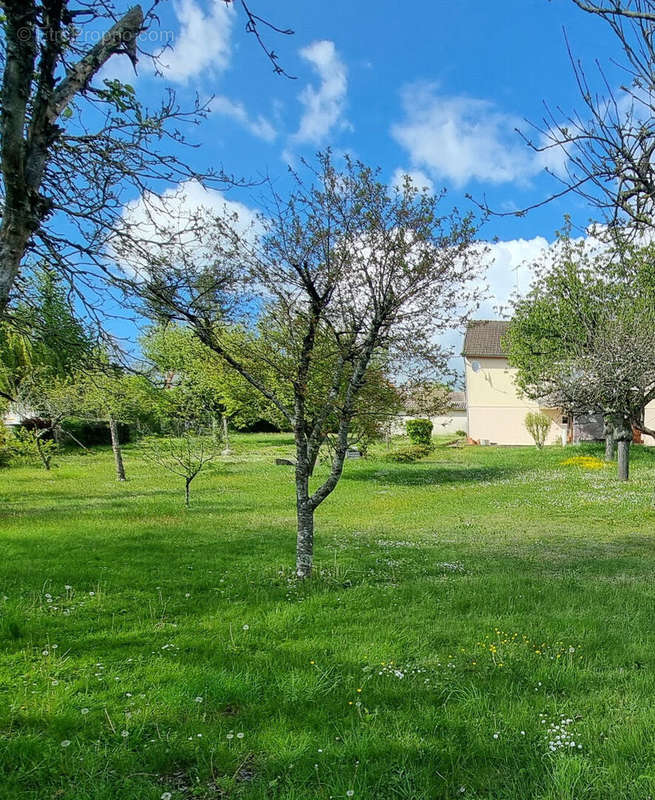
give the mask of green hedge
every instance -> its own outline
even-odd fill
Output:
[[[432,435],[433,425],[431,420],[420,418],[406,421],[406,429],[410,442],[414,445],[418,445],[431,446],[432,442]]]
[[[405,446],[396,448],[385,455],[385,460],[397,463],[412,463],[430,454],[432,447],[424,445],[407,445]]]

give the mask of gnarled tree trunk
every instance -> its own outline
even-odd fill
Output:
[[[314,528],[314,508],[310,500],[309,491],[309,479],[311,472],[311,466],[304,437],[300,436],[299,441],[300,426],[296,423],[296,454],[297,458],[295,472],[296,496],[297,532],[296,561],[296,573],[299,578],[306,578],[311,575],[313,563]]]
[[[311,575],[313,563],[314,529],[314,510],[308,502],[297,497],[297,536],[296,559],[296,573],[299,578],[306,578]]]
[[[109,425],[111,437],[112,448],[114,456],[116,469],[117,479],[125,482],[126,478],[122,456],[122,451],[119,438],[118,426],[116,421],[113,417],[109,417]]]

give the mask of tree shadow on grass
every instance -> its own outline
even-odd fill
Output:
[[[494,465],[470,467],[458,467],[429,463],[424,463],[403,465],[395,464],[386,464],[360,468],[347,474],[344,479],[350,481],[361,481],[389,485],[408,486],[486,483],[507,479],[523,471],[520,467],[512,466],[498,466]]]
[[[133,494],[128,491],[89,496],[84,504],[73,491],[55,497],[49,492],[34,492],[29,497],[5,503],[0,510],[0,518],[25,518],[46,520],[54,515],[73,515],[78,519],[96,516],[100,512],[131,516],[136,520],[145,516],[167,514],[184,514],[186,519],[189,515],[209,513],[250,513],[260,508],[256,501],[243,499],[239,494],[225,490],[199,489],[194,493],[192,488],[190,507],[185,508],[183,489],[174,488],[141,490]],[[159,500],[159,505],[152,505]]]

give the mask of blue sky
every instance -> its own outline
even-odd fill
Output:
[[[390,0],[333,0],[329,3],[300,0],[251,0],[251,8],[280,26],[295,29],[289,38],[261,30],[279,55],[281,64],[296,80],[276,76],[252,36],[245,34],[243,14],[219,0],[169,0],[160,8],[161,36],[173,44],[160,58],[167,66],[164,77],[155,76],[144,59],[136,79],[126,57],[115,58],[104,73],[133,83],[144,102],[155,102],[167,85],[175,88],[183,105],[197,93],[203,98],[213,97],[211,116],[188,134],[200,147],[188,154],[197,167],[221,166],[228,172],[250,178],[267,174],[284,185],[287,164],[329,145],[379,167],[389,183],[403,170],[416,175],[420,183],[448,190],[449,203],[468,209],[467,192],[498,210],[519,209],[542,199],[559,186],[543,170],[547,160],[530,151],[513,129],[518,125],[531,132],[528,121],[541,122],[545,103],[568,110],[581,106],[565,45],[564,28],[574,52],[595,76],[594,60],[616,55],[616,47],[603,23],[576,8],[570,0],[429,0],[401,5]],[[583,227],[594,212],[573,195],[522,217],[493,217],[483,230],[484,239],[496,239],[488,277],[492,294],[478,316],[493,316],[493,305],[504,302],[513,287],[527,288],[530,271],[516,268],[524,258],[533,258],[561,225],[565,212]],[[253,208],[258,204],[256,189],[230,190],[229,199]],[[561,158],[555,153],[548,164],[561,167]],[[144,41],[144,48],[154,50],[159,45]],[[222,196],[211,194],[210,200],[223,202]]]

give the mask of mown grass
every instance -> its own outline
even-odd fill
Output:
[[[180,482],[139,459],[135,450],[126,452],[127,484],[115,483],[110,452],[68,454],[49,475],[34,465],[0,471],[0,798],[71,800],[224,798],[383,798],[640,799],[655,795],[655,627],[654,451],[635,448],[632,481],[620,486],[611,470],[561,464],[572,455],[601,455],[595,447],[548,450],[438,447],[432,456],[412,466],[386,463],[382,447],[368,460],[348,462],[343,482],[317,513],[316,576],[302,585],[293,578],[294,544],[293,476],[290,468],[273,465],[274,456],[292,452],[289,436],[239,436],[234,454],[198,477],[186,512]],[[549,729],[562,718],[567,734]]]

